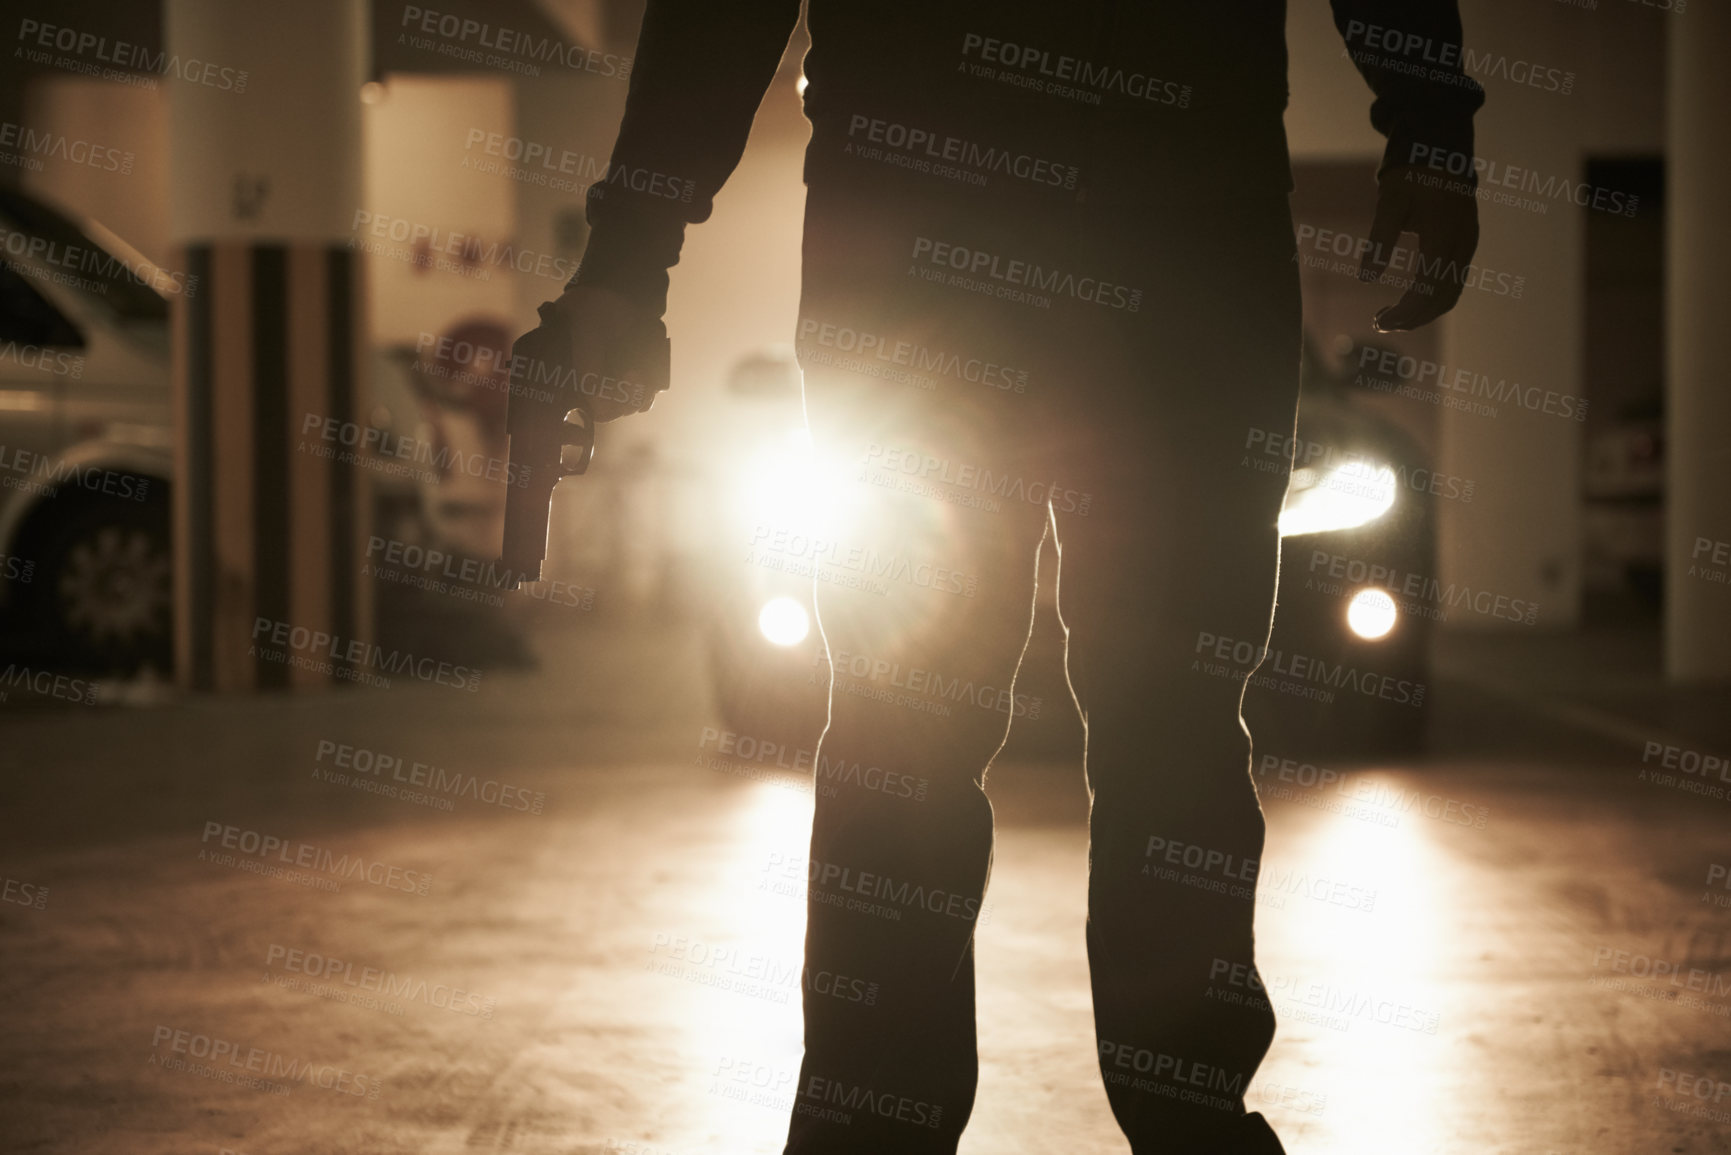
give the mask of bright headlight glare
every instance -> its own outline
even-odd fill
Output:
[[[803,605],[791,597],[779,596],[765,603],[759,612],[758,623],[760,631],[766,639],[776,645],[789,646],[796,645],[807,637],[810,627],[809,615]]]
[[[840,492],[833,463],[819,460],[812,447],[810,436],[804,428],[795,428],[762,449],[750,463],[743,477],[742,510],[755,522],[819,533]]]
[[[1384,637],[1393,629],[1398,617],[1397,605],[1390,594],[1380,588],[1368,587],[1358,591],[1350,601],[1347,611],[1348,626],[1359,637],[1368,640],[1375,640]]]
[[[1278,523],[1280,534],[1285,537],[1355,528],[1383,516],[1394,505],[1397,483],[1393,468],[1368,462],[1352,462],[1325,469],[1305,467],[1294,470]]]

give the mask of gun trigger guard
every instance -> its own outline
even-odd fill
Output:
[[[584,474],[593,458],[595,443],[595,423],[587,413],[580,409],[574,409],[581,424],[570,421],[569,414],[561,423],[560,477]],[[567,446],[581,450],[574,464],[567,464],[564,451]]]

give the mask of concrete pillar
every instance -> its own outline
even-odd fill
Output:
[[[1436,470],[1472,484],[1471,501],[1438,500],[1439,575],[1443,582],[1538,605],[1537,629],[1564,629],[1578,623],[1581,603],[1581,423],[1505,400],[1492,418],[1445,407],[1439,413]],[[1574,205],[1560,204],[1541,216],[1494,204],[1481,204],[1478,278],[1443,324],[1440,359],[1449,367],[1520,385],[1525,392],[1580,395],[1585,225]],[[1577,180],[1583,163],[1579,144],[1562,128],[1571,110],[1561,102],[1548,107],[1537,106],[1479,118],[1477,155]],[[1484,630],[1528,630],[1534,626],[1474,614],[1453,615],[1449,628]]]
[[[1731,45],[1731,7],[1691,4],[1686,18],[1671,21],[1669,44],[1667,148],[1667,485],[1665,665],[1669,680],[1685,682],[1731,678],[1731,504],[1731,287],[1725,270],[1731,265],[1731,212],[1725,201],[1731,178],[1731,72],[1725,65],[1724,50]]]
[[[171,239],[188,277],[175,322],[177,675],[182,684],[196,689],[235,690],[326,684],[355,663],[370,633],[370,608],[360,563],[369,506],[365,469],[339,456],[348,446],[302,435],[307,414],[350,428],[366,421],[358,411],[364,341],[355,255],[346,242],[361,190],[361,86],[367,78],[366,5],[359,0],[305,0],[292,4],[238,4],[228,0],[168,0],[165,11],[167,52],[181,63],[170,91]]]

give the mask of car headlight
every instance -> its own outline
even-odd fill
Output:
[[[1395,502],[1397,480],[1392,467],[1366,461],[1354,461],[1327,468],[1303,467],[1293,470],[1278,525],[1282,537],[1347,529],[1364,525],[1386,514]]]
[[[784,646],[796,645],[807,637],[810,627],[809,615],[803,605],[791,597],[779,596],[768,601],[761,608],[758,619],[759,630],[766,639],[775,645]]]
[[[1346,615],[1348,627],[1360,638],[1370,642],[1387,636],[1396,624],[1398,617],[1398,607],[1393,597],[1387,591],[1374,587],[1366,587],[1359,590],[1349,602]]]

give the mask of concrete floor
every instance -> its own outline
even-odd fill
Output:
[[[680,632],[586,623],[548,639],[540,675],[490,671],[474,695],[428,685],[258,701],[191,700],[148,709],[10,706],[0,721],[0,870],[8,879],[0,914],[0,1147],[9,1152],[154,1153],[776,1153],[798,1066],[801,901],[777,883],[783,862],[802,854],[811,797],[792,776],[714,770],[700,758],[710,717],[698,648]],[[1349,766],[1348,791],[1264,779],[1271,829],[1258,927],[1281,1032],[1251,1094],[1297,1155],[1712,1152],[1731,1148],[1731,817],[1731,803],[1642,776],[1641,745],[1533,732],[1444,686],[1445,752],[1422,765]],[[1082,935],[1085,799],[1074,767],[1011,760],[993,772],[1000,845],[979,942],[982,1083],[964,1153],[1122,1152],[1094,1067]],[[381,796],[321,775],[320,743],[354,746],[509,786],[504,805],[444,793],[450,804]],[[312,869],[299,879],[245,872],[242,831],[365,860],[380,884]],[[208,1046],[311,1073],[280,1091],[208,1076],[247,1069],[200,1056]],[[1354,904],[1307,896],[1318,878],[1353,887]]]

